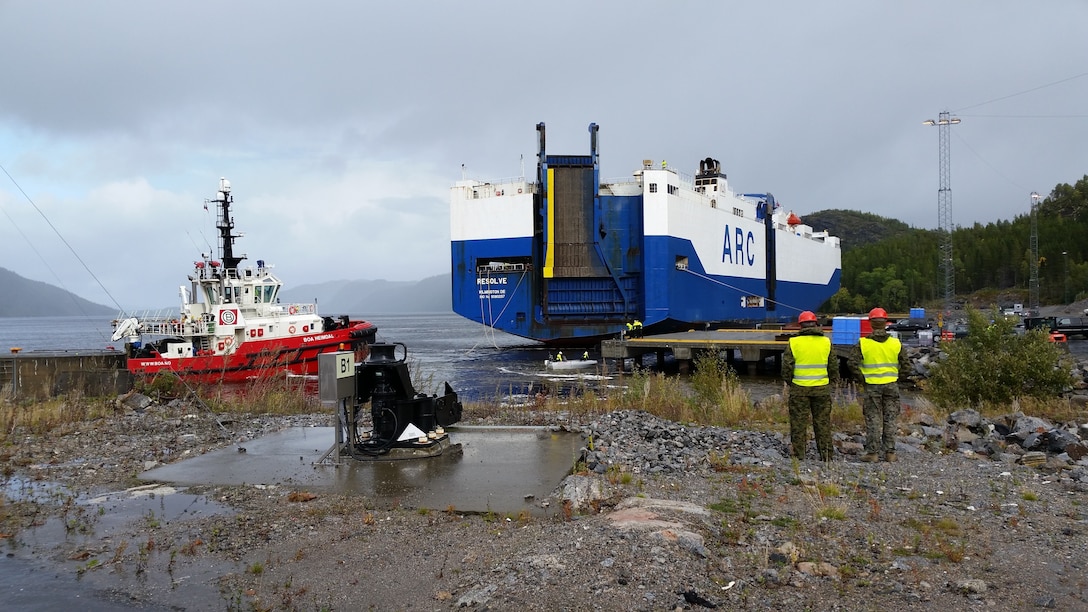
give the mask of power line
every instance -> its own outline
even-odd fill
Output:
[[[9,179],[15,186],[23,196],[38,213],[73,255],[101,288],[119,310],[124,310],[108,290],[91,270],[71,245],[58,230],[44,213],[3,166],[4,165],[0,165],[0,169]]]
[[[1008,99],[1050,87],[1083,77],[1088,76],[1088,72],[1084,72],[1073,76],[1018,92],[999,97],[979,103],[960,108],[952,112],[958,114],[965,110]]]
[[[1067,119],[1088,118],[1088,115],[989,115],[965,114],[961,116],[976,118],[994,118],[1017,119]]]
[[[959,131],[955,134],[955,138],[979,159],[982,163],[993,171],[995,175],[1005,181],[1010,185],[1022,191],[1028,191],[1028,189],[1018,183],[992,164],[977,151],[962,135]]]

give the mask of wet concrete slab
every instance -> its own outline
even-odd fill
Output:
[[[273,485],[302,490],[355,494],[366,497],[374,507],[399,507],[478,512],[551,514],[559,510],[555,505],[544,509],[538,503],[551,494],[573,466],[582,441],[581,435],[536,427],[504,427],[456,426],[447,428],[453,446],[438,457],[389,461],[359,461],[344,456],[336,466],[317,463],[333,445],[335,430],[331,427],[292,428],[243,443],[244,453],[233,446],[141,473],[140,480],[184,486],[203,485]]]

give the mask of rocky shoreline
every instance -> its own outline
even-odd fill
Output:
[[[286,486],[193,487],[185,491],[154,489],[163,504],[172,495],[187,495],[216,510],[164,520],[153,512],[106,530],[109,510],[90,501],[106,493],[147,486],[134,478],[144,470],[289,427],[326,425],[327,415],[225,419],[179,401],[165,405],[128,403],[115,415],[43,437],[17,434],[3,451],[8,499],[1,508],[9,557],[50,562],[60,581],[89,583],[129,607],[163,609],[585,610],[661,610],[733,607],[761,610],[787,609],[1082,608],[1088,605],[1084,572],[1088,564],[1088,466],[1085,423],[1053,423],[1017,413],[989,419],[972,411],[957,411],[944,420],[916,412],[902,420],[898,463],[860,464],[861,441],[857,432],[836,432],[836,460],[792,462],[781,434],[682,425],[632,409],[611,413],[574,427],[586,440],[570,475],[544,503],[561,510],[549,517],[464,514],[453,509],[380,507],[364,497],[310,492]],[[16,483],[56,483],[70,493],[27,499],[11,494]],[[55,527],[64,520],[63,536],[51,541],[34,534]]]

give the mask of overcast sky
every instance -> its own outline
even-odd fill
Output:
[[[266,260],[290,286],[341,279],[417,280],[449,271],[448,191],[465,166],[471,178],[499,179],[534,172],[537,122],[546,122],[549,153],[588,154],[588,123],[598,122],[603,177],[628,176],[645,159],[662,160],[691,174],[707,155],[720,159],[735,190],[770,193],[798,214],[833,208],[871,212],[927,229],[938,226],[939,129],[921,124],[946,110],[963,120],[951,129],[952,222],[957,226],[1011,219],[1028,211],[1032,190],[1047,196],[1057,183],[1074,183],[1088,173],[1088,4],[1080,0],[875,2],[871,0],[752,2],[607,1],[383,2],[0,0],[0,164],[11,177],[0,173],[0,268],[65,288],[93,301],[127,309],[173,304],[193,262],[215,242],[214,209],[203,211],[221,176],[233,182],[239,251]]]

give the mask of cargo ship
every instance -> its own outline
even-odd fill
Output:
[[[234,253],[234,220],[231,214],[233,199],[230,182],[221,178],[217,195],[210,203],[216,204],[219,239],[219,259],[205,253],[194,264],[186,285],[179,287],[180,310],[167,314],[121,315],[114,320],[113,341],[124,340],[128,369],[136,376],[152,376],[169,371],[192,383],[238,383],[275,376],[317,376],[320,353],[354,350],[356,362],[364,360],[378,330],[373,323],[344,316],[320,316],[315,303],[281,303],[279,294],[284,284],[261,259],[254,266],[241,266],[246,257]]]
[[[791,322],[802,310],[816,310],[838,290],[841,277],[840,239],[812,228],[778,204],[771,193],[734,193],[720,162],[710,157],[700,160],[695,174],[686,174],[662,161],[644,160],[628,179],[601,181],[598,151],[598,125],[589,124],[589,155],[551,155],[546,152],[545,125],[536,125],[539,148],[535,179],[520,178],[486,181],[463,177],[451,189],[452,306],[456,314],[503,332],[553,345],[584,345],[623,333],[635,321],[646,334],[718,327],[757,327],[764,324]]]

